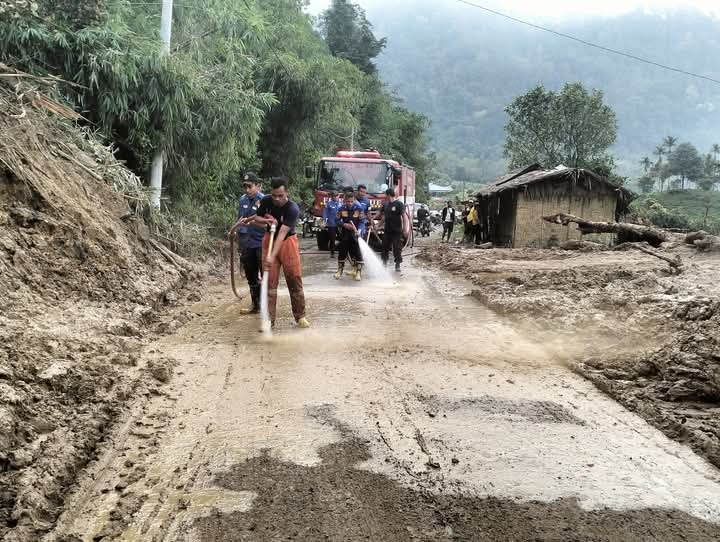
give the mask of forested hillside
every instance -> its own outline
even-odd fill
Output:
[[[516,97],[540,83],[558,91],[565,82],[582,81],[586,88],[599,88],[617,115],[619,131],[614,151],[622,174],[639,174],[639,160],[668,133],[695,144],[702,153],[720,138],[720,85],[623,58],[522,25],[456,2],[436,2],[429,0],[400,0],[389,3],[371,2],[369,16],[379,34],[390,39],[379,64],[382,76],[411,107],[431,117],[433,142],[439,154],[439,166],[452,174],[458,165],[465,167],[473,177],[489,177],[503,169],[502,148],[507,117],[503,109]],[[686,10],[663,14],[632,13],[612,18],[581,18],[540,22],[546,26],[587,40],[720,80],[720,21],[699,13]]]
[[[153,155],[162,150],[167,158],[163,193],[167,206],[201,222],[211,222],[218,233],[227,231],[234,217],[242,171],[255,170],[265,176],[289,175],[295,198],[308,198],[309,186],[303,175],[304,167],[340,147],[349,147],[353,131],[356,145],[375,146],[383,152],[415,166],[422,184],[432,163],[426,153],[426,118],[404,109],[377,78],[374,60],[386,43],[375,38],[363,12],[344,0],[335,0],[320,24],[305,12],[302,0],[184,0],[174,4],[170,53],[162,54],[160,35],[161,2],[135,2],[128,0],[90,0],[83,2],[40,0],[0,0],[0,61],[30,73],[57,76],[64,98],[85,117],[82,122],[100,133],[118,149],[118,154],[137,174],[147,179]]]

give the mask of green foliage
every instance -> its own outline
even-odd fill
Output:
[[[700,229],[716,234],[720,234],[720,192],[708,192],[701,190],[672,190],[667,192],[644,195],[633,203],[635,210],[649,209],[654,205],[658,206],[651,219],[654,224],[664,227],[675,227],[695,230]]]
[[[382,49],[385,40],[376,40],[362,10],[346,3],[353,13],[351,35],[345,36],[345,49],[333,57],[329,46],[316,31],[300,0],[186,0],[175,5],[170,56],[162,53],[159,37],[160,2],[136,2],[125,0],[53,1],[0,0],[0,9],[14,8],[10,16],[0,19],[0,60],[28,72],[58,75],[68,83],[61,86],[65,99],[118,147],[118,155],[137,173],[147,178],[152,157],[160,150],[166,155],[164,194],[175,211],[209,224],[209,233],[222,234],[235,213],[241,172],[253,169],[266,176],[289,175],[294,198],[311,199],[311,185],[302,179],[304,166],[348,143],[351,129],[356,129],[359,145],[372,145],[417,167],[426,176],[433,164],[426,150],[427,119],[405,110],[377,79],[371,61]]]
[[[669,209],[654,199],[650,198],[642,198],[631,203],[631,210],[637,215],[649,221],[654,225],[662,228],[681,229],[688,229],[690,226],[690,220],[688,216],[682,212],[676,209]]]
[[[347,59],[367,74],[376,74],[376,69],[373,60],[382,52],[386,45],[386,38],[378,39],[373,35],[372,26],[366,17],[365,10],[358,5],[345,0],[332,0],[332,4],[320,17],[319,23],[322,34],[332,54],[339,58]]]
[[[668,161],[670,174],[680,177],[681,187],[684,190],[686,181],[697,181],[703,174],[704,165],[703,160],[694,146],[689,143],[681,143],[669,156]]]
[[[73,31],[53,23],[24,18],[10,26],[0,23],[0,40],[2,59],[28,71],[56,73],[73,84],[64,88],[65,95],[87,118],[114,141],[131,167],[141,173],[146,172],[152,156],[158,150],[164,151],[168,161],[169,193],[173,194],[186,189],[206,176],[226,176],[230,170],[239,169],[241,158],[254,156],[256,139],[264,114],[274,102],[272,94],[257,92],[252,85],[250,60],[240,55],[242,44],[228,42],[220,48],[206,50],[202,56],[188,53],[165,56],[160,54],[159,45],[151,36],[138,36],[125,22],[132,23],[134,14],[130,6],[123,6],[114,19],[104,21],[102,25]]]
[[[645,175],[639,179],[638,183],[641,190],[643,194],[647,194],[652,192],[656,182],[654,178],[648,175]]]
[[[505,155],[510,161],[510,168],[525,167],[536,162],[548,168],[563,164],[569,167],[583,167],[612,170],[613,162],[608,152],[609,147],[616,141],[617,126],[614,112],[603,101],[603,94],[600,90],[587,91],[581,83],[567,83],[560,92],[548,91],[541,85],[514,100],[506,109],[510,119],[506,126],[507,137],[505,145]]]

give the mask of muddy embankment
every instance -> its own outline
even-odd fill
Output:
[[[35,541],[51,527],[61,509],[66,493],[80,470],[95,457],[97,446],[128,403],[149,394],[162,393],[162,381],[170,377],[171,359],[144,365],[139,352],[147,334],[171,330],[188,318],[180,310],[171,316],[167,308],[179,303],[183,287],[199,279],[199,271],[151,238],[144,223],[130,211],[126,197],[110,187],[137,182],[99,143],[85,137],[74,126],[33,107],[11,86],[0,85],[0,539],[11,541]]]
[[[583,352],[570,366],[626,407],[636,412],[671,438],[687,444],[720,468],[720,254],[697,253],[693,248],[682,247],[666,250],[669,256],[679,255],[683,261],[683,273],[673,276],[665,262],[637,251],[599,251],[585,252],[556,250],[506,249],[479,250],[440,246],[424,249],[419,256],[419,260],[463,277],[473,284],[472,295],[487,307],[512,319],[528,333],[543,341],[545,336],[566,341],[569,350]]]

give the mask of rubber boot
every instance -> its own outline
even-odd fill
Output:
[[[401,270],[400,263],[396,263],[395,266],[395,271],[399,273],[400,271],[401,273]]]
[[[340,280],[343,274],[344,270],[344,262],[338,264],[338,269],[334,276],[334,277],[336,280]]]
[[[258,314],[260,311],[260,287],[251,288],[250,292],[252,303],[251,308],[247,308],[241,309],[241,314]]]
[[[361,281],[361,274],[363,263],[359,262],[358,261],[355,265],[355,271],[354,280],[357,281]]]
[[[308,320],[304,317],[297,320],[297,324],[299,328],[304,329],[310,328],[310,324]]]

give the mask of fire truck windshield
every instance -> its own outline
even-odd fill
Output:
[[[369,193],[378,194],[383,193],[389,186],[391,171],[386,162],[350,162],[326,160],[321,162],[318,189],[324,191],[341,191],[345,188],[357,189],[358,185],[365,185]]]

